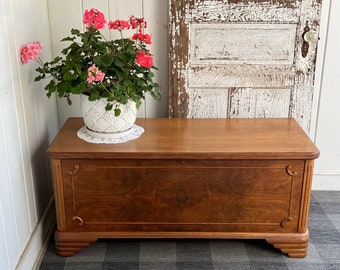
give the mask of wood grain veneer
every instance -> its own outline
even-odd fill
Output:
[[[262,238],[293,258],[306,256],[309,236],[307,226],[310,195],[314,159],[318,157],[319,151],[299,126],[293,119],[138,119],[137,124],[145,128],[145,133],[138,139],[122,144],[90,144],[78,138],[76,132],[84,124],[80,118],[69,118],[47,151],[52,161],[57,213],[57,229],[55,234],[57,253],[62,256],[70,256],[100,238],[134,238],[138,237],[153,238]]]

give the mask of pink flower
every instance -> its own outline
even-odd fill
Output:
[[[108,27],[109,29],[120,30],[129,29],[130,27],[130,25],[128,21],[122,20],[114,20],[116,21],[111,21],[108,23]]]
[[[25,64],[26,63],[30,60],[36,60],[39,56],[39,54],[43,48],[43,46],[40,42],[36,41],[37,42],[32,42],[22,47],[20,53],[21,62]]]
[[[95,65],[94,63],[89,69],[88,67],[88,76],[87,81],[90,83],[97,81],[102,82],[105,76],[105,73],[101,72]]]
[[[141,41],[146,43],[147,44],[151,44],[151,37],[149,34],[137,33],[136,33],[132,36],[132,40],[136,40],[137,39]]]
[[[153,58],[150,54],[149,52],[145,52],[141,51],[137,54],[135,62],[143,67],[147,68],[151,68],[153,65]]]
[[[137,27],[137,21],[135,17],[133,16],[135,15],[131,15],[129,20],[132,27],[132,29],[136,29]]]
[[[131,15],[129,21],[132,28],[133,29],[135,29],[139,27],[139,32],[142,32],[142,28],[143,29],[147,28],[147,22],[143,19],[145,18],[137,18],[133,15]]]
[[[104,14],[96,9],[93,8],[89,10],[85,10],[83,17],[83,23],[89,28],[92,26],[96,29],[98,30],[104,27],[106,22],[104,15]]]

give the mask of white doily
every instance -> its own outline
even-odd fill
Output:
[[[129,130],[123,132],[115,133],[100,133],[94,132],[90,130],[85,126],[84,126],[78,130],[77,135],[80,138],[88,142],[92,143],[113,144],[117,144],[127,142],[134,139],[138,138],[144,132],[144,128],[141,127],[134,124]]]

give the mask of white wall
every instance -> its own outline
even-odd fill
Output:
[[[34,82],[36,64],[30,63],[22,66],[19,56],[19,50],[22,45],[35,40],[39,40],[45,44],[44,57],[51,57],[51,47],[47,4],[45,0],[0,0],[0,147],[0,269],[30,269],[40,251],[44,235],[49,225],[45,224],[47,228],[42,226],[43,219],[51,201],[53,192],[49,162],[45,151],[58,129],[57,123],[56,104],[55,100],[48,100],[42,90],[42,85]]]
[[[330,5],[325,7],[324,13],[329,12],[329,22],[326,16],[323,17],[322,25],[326,28],[323,34],[325,41],[324,59],[323,64],[319,69],[318,74],[321,86],[320,91],[320,96],[316,118],[315,141],[321,152],[320,158],[315,162],[315,171],[313,185],[313,189],[333,189],[340,190],[340,121],[338,118],[340,115],[340,70],[339,66],[340,60],[340,38],[339,34],[340,16],[340,0],[326,1]]]

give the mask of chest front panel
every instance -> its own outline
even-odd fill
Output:
[[[162,160],[158,161],[122,160],[64,160],[62,164],[63,182],[63,188],[67,229],[71,231],[143,231],[147,232],[158,231],[211,231],[226,232],[231,231],[250,232],[254,231],[263,232],[270,230],[277,232],[296,232],[298,228],[304,167],[304,160],[278,160],[274,161],[264,160],[227,161],[221,160]]]

